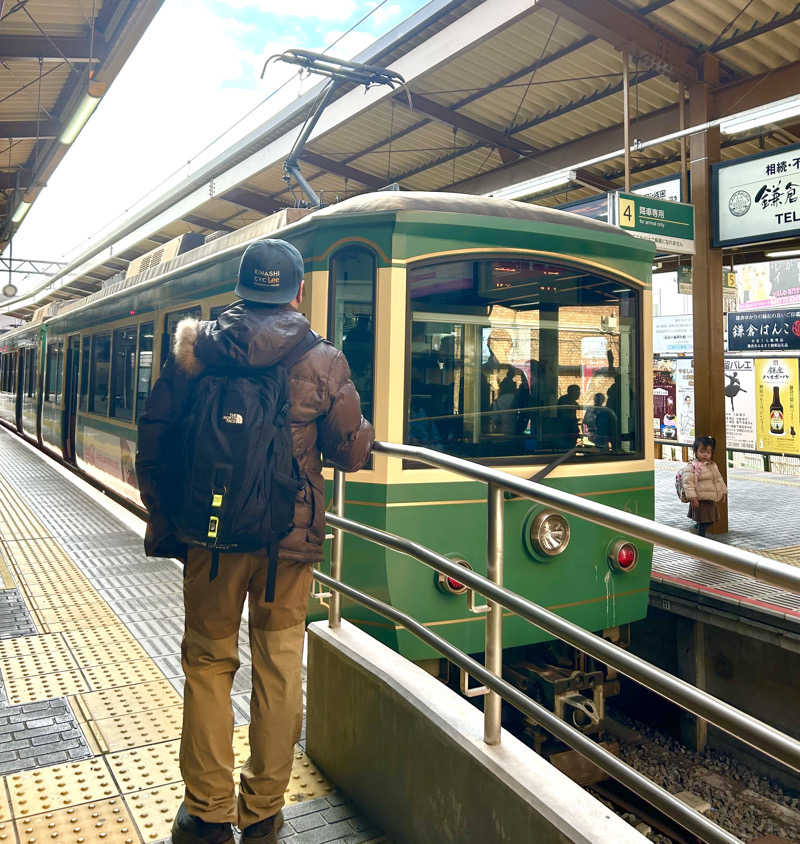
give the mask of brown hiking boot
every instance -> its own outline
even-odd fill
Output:
[[[171,830],[171,837],[173,844],[233,844],[234,839],[231,823],[221,823],[207,822],[195,816],[189,814],[183,802],[178,811]]]
[[[245,828],[242,832],[240,844],[277,844],[278,840],[278,833],[284,822],[282,811],[278,811],[277,814]]]

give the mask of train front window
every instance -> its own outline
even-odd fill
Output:
[[[153,361],[154,322],[149,322],[141,324],[139,332],[139,345],[137,379],[137,393],[136,416],[138,421],[144,411],[150,390]]]
[[[626,283],[564,264],[511,258],[474,261],[466,260],[412,267],[408,273],[411,318],[406,441],[470,458],[547,459],[575,448],[584,454],[610,456],[639,454],[642,447],[640,413],[641,388],[638,368],[639,294]]]
[[[329,337],[335,345],[343,351],[350,367],[352,379],[360,395],[362,410],[366,419],[373,420],[374,363],[375,353],[375,259],[372,252],[362,247],[347,247],[336,254],[331,261],[331,288]]]

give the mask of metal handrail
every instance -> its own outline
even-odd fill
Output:
[[[742,844],[741,840],[728,832],[643,775],[500,677],[406,614],[315,569],[313,576],[335,594],[341,593],[364,606],[401,626],[435,649],[465,672],[479,680],[495,694],[541,725],[558,739],[571,747],[649,803],[676,820],[693,834],[712,844]]]
[[[594,523],[617,530],[633,537],[699,558],[712,564],[739,573],[792,592],[800,594],[800,569],[759,555],[666,527],[648,519],[495,469],[423,447],[375,442],[374,451],[412,460],[454,472],[468,478],[490,484],[494,484],[508,491]]]
[[[411,557],[446,575],[455,579],[557,638],[575,647],[721,729],[791,768],[800,771],[800,742],[686,682],[681,680],[552,612],[524,598],[422,545],[379,529],[327,513],[326,517],[329,524],[341,530]]]

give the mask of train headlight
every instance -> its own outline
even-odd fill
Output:
[[[636,566],[638,562],[638,549],[634,544],[627,540],[620,539],[614,542],[610,548],[608,557],[610,565],[614,570],[627,573],[633,570]]]
[[[530,543],[536,551],[546,556],[552,557],[562,553],[568,546],[570,539],[570,527],[565,517],[558,513],[551,511],[543,511],[536,516],[530,527]]]
[[[463,583],[455,578],[436,571],[435,576],[436,586],[443,592],[453,595],[459,595],[467,592],[467,586]],[[463,559],[456,557],[451,557],[452,562],[465,567],[467,569],[472,570],[472,566]]]

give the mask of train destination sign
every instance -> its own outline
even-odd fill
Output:
[[[733,312],[728,314],[728,351],[767,351],[800,350],[800,310],[771,310],[767,311]]]
[[[616,192],[611,195],[611,219],[613,223],[634,236],[653,241],[660,252],[675,254],[695,254],[694,229],[694,210],[692,205],[620,192]]]
[[[713,229],[712,243],[715,247],[784,238],[800,234],[800,143],[779,150],[712,165]]]

